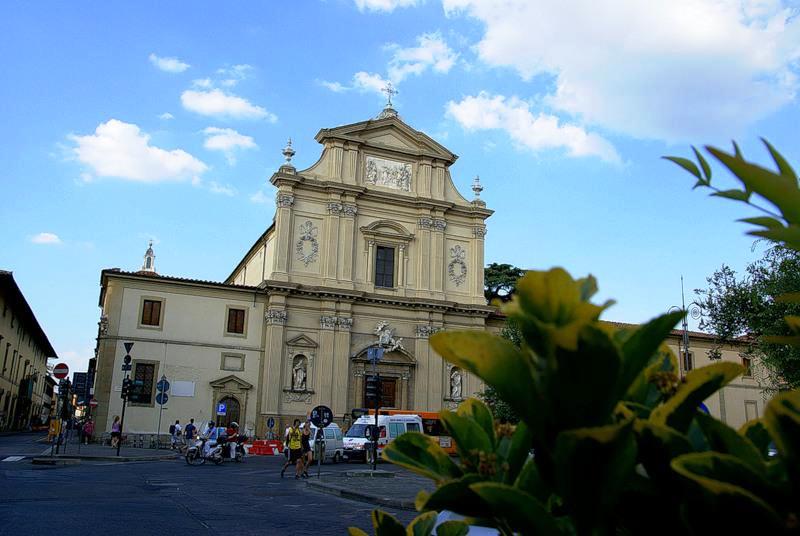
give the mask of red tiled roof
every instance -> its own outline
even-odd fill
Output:
[[[140,277],[145,277],[151,279],[184,283],[210,285],[228,288],[238,289],[259,290],[259,287],[246,285],[230,284],[222,282],[198,279],[186,278],[162,275],[154,272],[148,272],[140,271],[134,272],[126,271],[116,268],[104,269],[101,273],[101,279],[108,275],[116,275]]]

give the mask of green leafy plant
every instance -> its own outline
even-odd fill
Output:
[[[664,342],[682,313],[665,314],[637,328],[618,329],[598,319],[608,305],[590,302],[597,285],[592,277],[575,280],[561,268],[545,272],[528,272],[520,281],[514,298],[502,308],[519,328],[523,339],[519,348],[504,338],[483,332],[446,332],[432,337],[431,345],[443,358],[472,372],[497,391],[521,418],[517,426],[497,423],[488,407],[480,400],[468,399],[454,412],[442,411],[442,423],[457,445],[459,460],[454,462],[432,439],[417,433],[406,433],[385,448],[384,458],[437,481],[437,490],[418,494],[415,505],[422,514],[411,526],[421,529],[413,534],[432,534],[433,527],[422,523],[435,511],[450,510],[466,517],[465,523],[494,527],[503,534],[689,533],[700,526],[734,530],[797,531],[799,506],[796,469],[800,447],[800,393],[783,393],[771,401],[763,420],[751,422],[740,432],[697,410],[700,403],[742,373],[741,365],[721,361],[678,377],[674,356]],[[384,515],[374,517],[376,534],[403,534],[398,522],[389,530]],[[769,459],[765,442],[778,445],[779,456]]]

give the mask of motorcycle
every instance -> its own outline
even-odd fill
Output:
[[[202,465],[208,460],[209,460],[218,465],[222,464],[224,462],[223,453],[223,445],[219,442],[210,450],[208,454],[204,454],[205,450],[205,445],[208,440],[207,438],[201,438],[196,441],[195,446],[190,446],[187,450],[185,456],[186,463],[190,465]]]
[[[240,435],[234,439],[225,441],[223,447],[223,457],[224,461],[229,461],[234,460],[238,463],[243,462],[247,455],[247,453],[244,445],[248,438]],[[235,448],[235,457],[232,459],[230,449]]]

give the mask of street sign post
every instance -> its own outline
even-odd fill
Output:
[[[91,399],[89,402],[89,406],[92,408],[96,408],[98,405],[98,401],[95,399]]]
[[[56,378],[60,380],[64,379],[68,376],[69,372],[69,368],[67,364],[63,363],[60,363],[55,366],[53,370],[53,374]]]
[[[227,412],[225,403],[218,403],[216,412],[217,416],[225,416]]]
[[[125,342],[123,343],[126,353],[123,359],[124,364],[127,368],[123,368],[125,375],[123,382],[123,403],[120,422],[120,434],[117,445],[117,450],[116,455],[120,456],[121,447],[124,427],[124,422],[127,403],[130,392],[131,381],[129,377],[130,366],[132,359],[130,355],[130,352],[135,343],[132,342]]]
[[[157,383],[157,390],[163,392],[167,392],[170,388],[170,384],[167,380],[165,376],[162,376],[161,380]]]
[[[163,409],[164,404],[166,404],[169,398],[167,392],[171,386],[164,374],[156,385],[157,388],[156,401],[160,406],[157,432],[159,436],[162,419]],[[159,449],[160,447],[160,441],[157,442]]]
[[[163,410],[163,405],[166,404],[169,398],[168,394],[164,392],[160,392],[156,394],[156,401],[162,408]],[[161,419],[159,417],[159,432],[160,430],[160,423]]]
[[[309,418],[312,423],[317,427],[317,436],[315,439],[315,448],[317,456],[318,466],[318,479],[321,474],[321,462],[325,455],[325,445],[324,430],[333,420],[333,412],[328,406],[320,405],[312,409]]]

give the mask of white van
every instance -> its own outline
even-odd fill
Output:
[[[403,433],[413,431],[422,432],[422,420],[419,415],[409,414],[401,415],[378,415],[378,424],[380,431],[378,442],[378,452],[379,458],[384,447]],[[375,425],[375,415],[364,415],[356,420],[347,431],[344,437],[344,456],[349,461],[362,459],[366,462],[371,462],[368,446],[369,442],[365,436],[367,425]]]
[[[344,460],[344,454],[343,435],[341,429],[337,423],[330,423],[326,428],[322,429],[317,428],[313,423],[309,423],[311,427],[311,435],[310,444],[312,452],[316,452],[315,445],[318,435],[323,433],[325,441],[325,456],[322,462],[330,461],[334,463],[338,463]],[[301,424],[301,429],[306,425]]]

